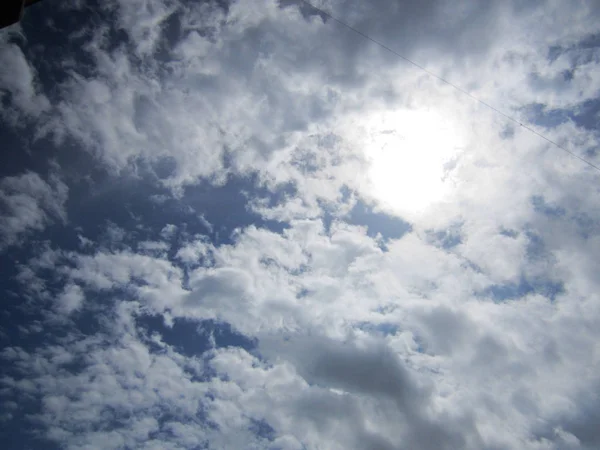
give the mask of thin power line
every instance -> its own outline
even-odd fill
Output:
[[[492,105],[478,98],[466,90],[431,71],[419,64],[406,57],[389,47],[343,21],[335,17],[329,13],[305,0],[300,0],[301,2],[341,25],[390,52],[398,57],[423,71],[432,77],[452,87],[456,90],[469,97],[479,103],[501,115],[507,119],[519,125],[534,134],[600,172],[600,167],[573,152],[549,138],[511,116],[498,109]]]

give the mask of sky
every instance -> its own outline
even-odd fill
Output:
[[[600,3],[593,0],[507,0],[465,1],[313,0],[327,15],[298,0],[72,0],[46,0],[28,8],[21,22],[0,31],[0,438],[5,449],[532,450],[600,449],[600,172],[531,132],[528,127],[595,165],[600,165]],[[510,120],[402,58],[409,59],[514,119]],[[327,13],[395,51],[398,56],[330,18]]]

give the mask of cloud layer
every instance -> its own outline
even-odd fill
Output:
[[[46,1],[28,10],[23,22],[0,35],[1,134],[7,143],[7,162],[0,181],[2,288],[6,298],[1,325],[0,431],[10,448],[55,448],[456,449],[594,449],[600,446],[598,385],[600,210],[597,172],[543,140],[301,2],[114,0],[107,2],[73,2],[53,8]],[[600,45],[597,28],[600,10],[594,1],[564,2],[356,2],[331,0],[314,4],[597,164]],[[443,195],[426,195],[433,182],[443,186]]]

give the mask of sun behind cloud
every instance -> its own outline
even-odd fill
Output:
[[[369,114],[364,123],[365,134],[363,143],[365,155],[369,166],[366,189],[369,195],[373,196],[383,208],[409,219],[415,219],[435,203],[445,199],[451,194],[455,181],[452,177],[451,168],[465,146],[466,134],[460,125],[440,112],[427,109],[401,109],[392,111],[379,111]]]

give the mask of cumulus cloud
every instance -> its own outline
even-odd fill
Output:
[[[7,306],[5,322],[0,417],[19,446],[32,434],[64,448],[467,449],[590,450],[598,446],[597,347],[600,314],[596,256],[600,250],[598,174],[564,152],[306,5],[296,1],[175,2],[168,0],[114,1],[100,3],[92,16],[79,1],[49,14],[47,31],[23,21],[22,36],[11,30],[0,53],[0,83],[6,126],[32,148],[51,146],[74,170],[43,177],[27,169],[0,179],[1,245],[6,256],[20,243],[19,263],[6,277]],[[593,162],[597,161],[598,45],[598,6],[592,1],[564,2],[355,2],[332,0],[314,4]],[[69,192],[86,204],[87,188],[99,179],[114,187],[109,198],[66,220]],[[54,64],[30,56],[61,47],[66,54]],[[61,226],[43,245],[27,239],[52,224]],[[135,183],[144,193],[134,202],[124,194]],[[45,35],[69,37],[64,45],[43,40]],[[34,125],[31,135],[22,131],[22,122]],[[90,154],[90,168],[75,157]],[[26,315],[31,321],[10,323]],[[385,218],[387,227],[372,226]]]
[[[61,312],[68,314],[73,311],[80,309],[82,304],[84,300],[84,296],[82,291],[80,287],[73,284],[71,284],[66,286],[62,294],[58,299],[58,307]]]
[[[582,431],[566,419],[568,399],[579,392],[581,380],[574,383],[580,357],[593,350],[596,333],[591,331],[593,321],[577,314],[578,307],[571,296],[561,296],[558,309],[549,298],[539,295],[526,296],[515,302],[497,303],[473,296],[474,291],[494,283],[484,271],[466,270],[462,258],[433,248],[409,233],[383,252],[360,228],[334,228],[327,235],[319,224],[303,222],[283,234],[248,228],[234,244],[213,249],[215,267],[194,269],[186,290],[179,270],[165,259],[128,253],[100,253],[92,257],[74,255],[65,277],[87,285],[86,289],[99,292],[124,288],[131,303],[112,303],[124,316],[111,326],[109,336],[119,339],[134,334],[123,348],[168,348],[157,333],[149,342],[135,330],[135,317],[162,312],[168,320],[179,317],[189,320],[221,319],[258,340],[259,358],[239,349],[218,350],[209,361],[216,372],[194,388],[209,391],[207,420],[232,433],[209,438],[228,446],[248,437],[243,430],[251,428],[251,421],[266,421],[273,430],[270,435],[315,446],[325,443],[332,448],[397,448],[399,442],[411,442],[411,448],[452,448],[511,447],[543,448],[568,441],[569,429]],[[533,412],[548,420],[564,420],[565,433],[549,434],[537,425]],[[178,419],[182,426],[196,416],[190,411]],[[168,356],[189,365],[191,361],[174,352]],[[572,334],[573,321],[587,333]],[[531,439],[530,432],[542,436],[546,441]],[[416,267],[429,266],[429,273],[418,272]],[[136,376],[151,376],[149,367]],[[590,297],[584,304],[591,308],[595,301]],[[592,372],[585,382],[596,383]],[[105,389],[96,385],[89,393]]]
[[[0,94],[5,104],[2,111],[2,119],[15,126],[24,127],[32,119],[38,117],[50,108],[50,103],[46,96],[40,91],[39,82],[36,76],[36,71],[28,61],[20,47],[14,43],[9,42],[10,33],[4,33],[0,39],[2,46],[0,53]]]
[[[18,243],[24,234],[42,230],[49,224],[55,221],[62,222],[67,221],[65,205],[68,194],[68,187],[56,176],[51,176],[48,182],[42,179],[37,173],[27,172],[21,175],[3,178],[0,182],[0,201],[3,211],[2,218],[0,222],[0,246],[4,247]]]

